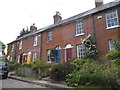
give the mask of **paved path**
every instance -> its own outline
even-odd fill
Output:
[[[38,85],[25,82],[17,80],[6,78],[8,79],[3,79],[2,82],[2,88],[45,88],[45,87]]]

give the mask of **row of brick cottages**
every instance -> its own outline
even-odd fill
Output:
[[[23,36],[8,44],[9,47],[9,49],[11,44],[11,51],[8,52],[8,58],[10,58],[14,60],[19,63],[27,62],[28,55],[32,56],[31,57],[31,61],[38,59],[46,60],[47,62],[51,63],[52,60],[51,59],[50,53],[52,48],[56,49],[56,56],[55,61],[56,63],[65,62],[70,62],[71,59],[76,58],[84,58],[85,54],[85,47],[82,43],[82,40],[88,36],[89,35],[91,35],[96,41],[97,48],[99,51],[100,60],[102,61],[104,57],[109,51],[110,50],[114,50],[113,44],[111,40],[113,37],[120,38],[120,24],[119,26],[120,18],[120,2],[110,2],[110,3],[98,6],[95,8],[82,13],[69,18],[64,20],[62,20],[62,18],[59,13],[60,12],[56,12],[56,15],[54,15],[54,24],[51,25],[37,30],[37,28],[33,24],[30,28],[30,33]]]

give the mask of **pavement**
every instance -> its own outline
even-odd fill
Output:
[[[72,87],[64,86],[66,85],[62,82],[56,82],[50,81],[52,80],[48,78],[48,77],[40,80],[30,79],[32,78],[24,77],[17,76],[13,74],[10,75],[9,73],[8,78],[9,78],[21,81],[33,84],[42,86],[48,88],[69,88],[70,89],[71,88],[72,90]]]

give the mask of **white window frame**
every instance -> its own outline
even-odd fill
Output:
[[[35,36],[34,39],[34,46],[37,46],[38,40],[38,36]]]
[[[22,49],[22,40],[20,40],[19,45],[19,49]]]
[[[52,31],[49,31],[48,34],[47,42],[50,43],[48,42],[52,42]]]
[[[116,10],[106,13],[106,23],[107,29],[115,28],[120,26],[119,23],[117,10]],[[115,21],[113,20],[117,19],[116,23],[111,21]],[[110,23],[110,27],[108,24],[108,20]],[[115,15],[116,16],[115,18],[114,15],[112,15],[112,14],[116,14]],[[110,16],[112,16],[110,15],[114,16],[111,18]],[[109,19],[108,17],[109,14]],[[113,25],[112,26],[112,24],[113,24]]]
[[[85,58],[85,45],[84,44],[80,44],[78,45],[77,46],[77,58],[81,59]]]
[[[51,55],[50,57],[51,50],[47,50],[47,63],[51,63]]]
[[[109,40],[109,50],[111,51],[115,51],[115,48],[113,44],[113,40]],[[118,44],[120,45],[120,37],[118,40]]]
[[[33,57],[33,61],[35,61],[37,58],[37,52],[33,52],[32,59]]]
[[[84,33],[84,25],[83,21],[77,21],[76,24],[76,36],[83,35]]]

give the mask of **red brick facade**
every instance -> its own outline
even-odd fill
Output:
[[[61,49],[60,56],[61,61],[59,62],[66,62],[68,56],[69,58],[69,54],[67,57],[67,52],[71,53],[71,55],[72,59],[77,58],[77,45],[82,44],[82,40],[90,34],[96,41],[97,48],[99,52],[99,57],[102,62],[104,60],[104,56],[109,52],[109,39],[110,41],[113,37],[120,38],[120,5],[119,1],[115,6],[114,3],[116,3],[117,2],[113,2],[113,5],[109,6],[109,4],[98,7],[92,10],[90,10],[84,13],[76,15],[76,16],[68,18],[68,19],[58,22],[52,25],[36,31],[35,32],[31,32],[31,34],[29,34],[20,38],[19,38],[13,42],[9,43],[11,44],[15,44],[14,54],[9,53],[8,52],[8,57],[10,54],[12,55],[10,56],[15,55],[16,62],[18,59],[18,55],[20,55],[22,53],[26,53],[31,52],[31,54],[33,54],[33,52],[36,52],[37,54],[37,59],[42,59],[47,61],[48,60],[47,51],[54,48],[54,49],[58,46],[60,46]],[[119,25],[117,27],[107,28],[106,18],[106,14],[112,11],[116,11],[118,16],[118,21]],[[78,21],[82,21],[84,25],[84,34],[80,35],[76,35],[76,22]],[[52,31],[52,42],[48,42],[48,32]],[[34,36],[36,36],[36,34],[38,38],[37,41],[37,46],[34,46]],[[22,48],[23,49],[19,50],[19,43],[21,39],[22,41]],[[70,46],[71,44],[71,49],[65,47],[69,44]],[[31,61],[33,56],[31,55]],[[96,11],[97,10],[99,11]]]

